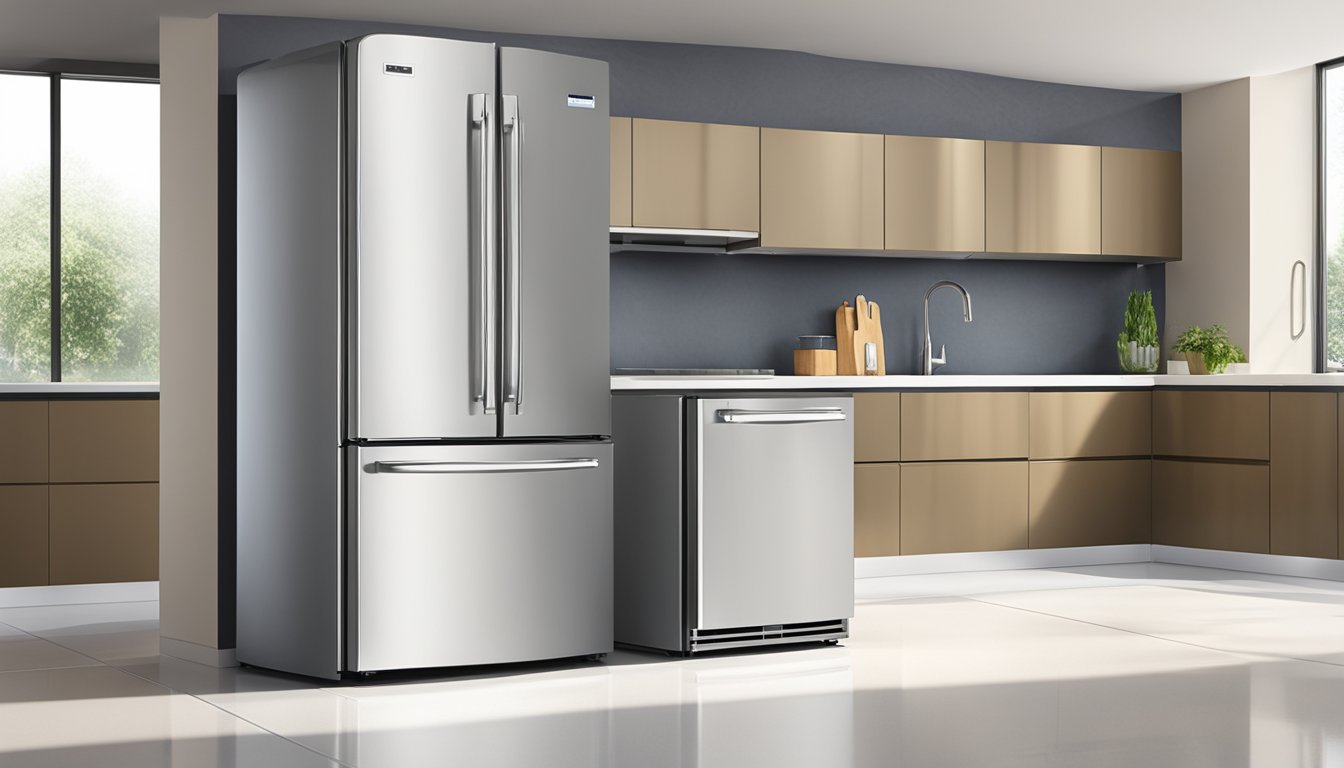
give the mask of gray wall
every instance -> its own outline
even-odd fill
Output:
[[[1164,304],[1164,267],[1100,264],[917,260],[820,256],[612,254],[612,367],[770,367],[789,373],[793,335],[833,332],[832,313],[841,300],[861,293],[882,304],[889,372],[913,372],[923,290],[938,278],[961,280],[973,295],[976,323],[962,327],[953,294],[937,295],[933,312],[936,344],[945,339],[952,362],[946,372],[1093,373],[1119,370],[1113,350],[1129,289],[1153,289],[1161,327]],[[372,32],[402,32],[518,45],[607,60],[611,68],[611,112],[618,115],[798,128],[1180,149],[1180,96],[1050,84],[948,70],[836,59],[786,51],[493,33],[381,23],[273,17],[224,16],[220,18],[220,93],[232,94],[238,69],[293,50]]]

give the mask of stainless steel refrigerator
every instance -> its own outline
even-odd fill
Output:
[[[237,657],[243,663],[315,676],[595,655],[611,650],[612,542],[607,223],[609,190],[608,72],[604,62],[483,43],[394,35],[373,35],[291,54],[246,70],[237,81]]]

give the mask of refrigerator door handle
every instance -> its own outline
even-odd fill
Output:
[[[477,312],[473,318],[473,339],[476,346],[472,401],[483,406],[485,414],[493,414],[496,408],[495,394],[491,385],[491,375],[494,368],[494,350],[491,341],[495,338],[494,289],[496,280],[494,220],[495,216],[495,187],[492,139],[490,93],[470,94],[470,112],[472,128],[479,136],[474,148],[478,182],[476,205],[478,216],[477,227],[478,241],[476,245],[477,263]]]
[[[719,409],[715,412],[721,422],[728,423],[753,424],[791,424],[845,421],[847,416],[842,408],[823,407],[787,410]]]
[[[504,321],[506,325],[504,359],[505,372],[503,402],[512,406],[512,413],[521,414],[522,399],[521,342],[521,161],[522,128],[519,113],[517,95],[502,95],[501,129],[506,138],[503,161],[506,175],[504,193],[504,267],[506,283]]]
[[[370,465],[374,473],[430,474],[464,474],[536,472],[599,468],[599,461],[595,458],[575,458],[570,459],[507,461],[378,461]]]

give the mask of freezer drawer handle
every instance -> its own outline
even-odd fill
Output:
[[[790,410],[757,410],[735,409],[719,409],[715,412],[721,421],[727,423],[758,424],[790,424],[845,421],[847,416],[842,408],[827,407]]]
[[[407,461],[374,462],[373,467],[376,473],[459,474],[536,472],[594,468],[600,467],[597,458],[577,458],[573,459],[513,461],[505,462],[475,461],[463,462]]]

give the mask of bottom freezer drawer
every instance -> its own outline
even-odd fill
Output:
[[[360,447],[350,449],[351,504],[347,666],[353,671],[487,664],[606,653],[612,644],[612,571],[611,446],[608,442],[533,445]]]

